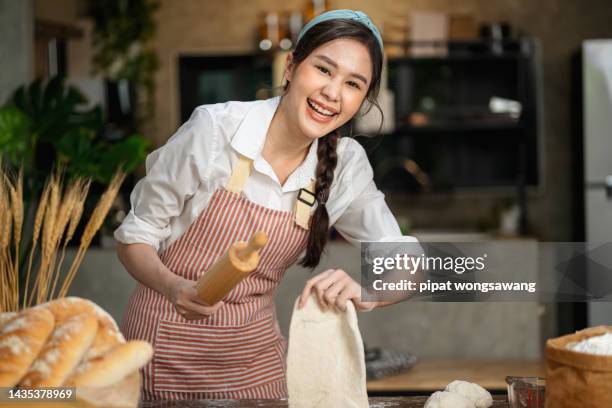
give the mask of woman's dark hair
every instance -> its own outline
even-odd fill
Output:
[[[333,19],[316,24],[305,33],[298,43],[293,53],[292,64],[294,69],[312,53],[317,48],[327,43],[340,38],[348,38],[356,40],[366,46],[369,52],[372,63],[372,79],[366,94],[365,100],[370,104],[369,109],[374,105],[380,111],[377,101],[380,84],[383,59],[383,54],[378,42],[370,30],[361,23],[347,19]],[[338,159],[336,149],[341,132],[337,129],[332,132],[320,138],[318,142],[315,193],[318,205],[310,221],[308,240],[305,257],[298,263],[305,267],[313,268],[317,266],[327,241],[329,226],[329,216],[325,204],[328,199]],[[284,87],[285,92],[290,85],[288,81]]]

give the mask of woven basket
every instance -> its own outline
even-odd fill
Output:
[[[546,408],[595,408],[612,407],[612,356],[607,356],[588,354],[571,350],[567,346],[595,336],[601,335],[612,331],[612,326],[597,326],[568,335],[548,340],[545,351],[547,362],[546,391]]]

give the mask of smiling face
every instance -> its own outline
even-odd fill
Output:
[[[295,66],[289,62],[285,75],[290,84],[288,91],[283,98],[287,114],[292,123],[296,124],[299,132],[306,138],[315,139],[326,135],[349,121],[358,111],[366,95],[372,79],[372,62],[367,47],[354,39],[341,38],[326,43],[317,48],[304,59],[299,65]]]

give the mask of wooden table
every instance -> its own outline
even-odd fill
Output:
[[[407,392],[430,393],[434,391],[444,389],[447,384],[458,379],[476,383],[491,391],[506,391],[505,376],[524,376],[545,377],[545,362],[538,360],[506,360],[442,359],[423,359],[416,366],[406,373],[388,377],[378,380],[367,382],[368,392],[379,393],[396,393]]]
[[[194,401],[165,401],[145,403],[140,404],[140,408],[288,408],[287,400],[196,400]],[[426,396],[420,396],[418,397],[378,397],[370,398],[370,408],[422,408],[427,398]],[[506,397],[496,396],[494,400],[493,408],[509,408]]]
[[[506,393],[505,377],[509,375],[520,376],[537,376],[544,377],[545,373],[544,361],[516,360],[430,359],[424,359],[411,370],[405,373],[374,381],[369,381],[367,385],[369,393],[411,393],[419,396],[370,397],[370,408],[422,408],[427,398],[433,391],[441,390],[450,382],[459,379],[477,383],[492,392],[498,391],[501,395],[494,395],[494,401],[493,408],[509,408]],[[197,400],[195,401],[172,401],[146,402],[141,404],[140,408],[288,408],[287,400]]]

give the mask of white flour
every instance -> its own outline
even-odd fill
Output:
[[[0,341],[0,349],[6,348],[10,349],[10,350],[13,355],[17,355],[31,352],[30,351],[30,348],[23,338],[16,336],[8,336]]]
[[[612,333],[607,333],[602,335],[592,337],[574,344],[569,344],[568,348],[575,351],[589,354],[602,355],[607,355],[612,356]]]

